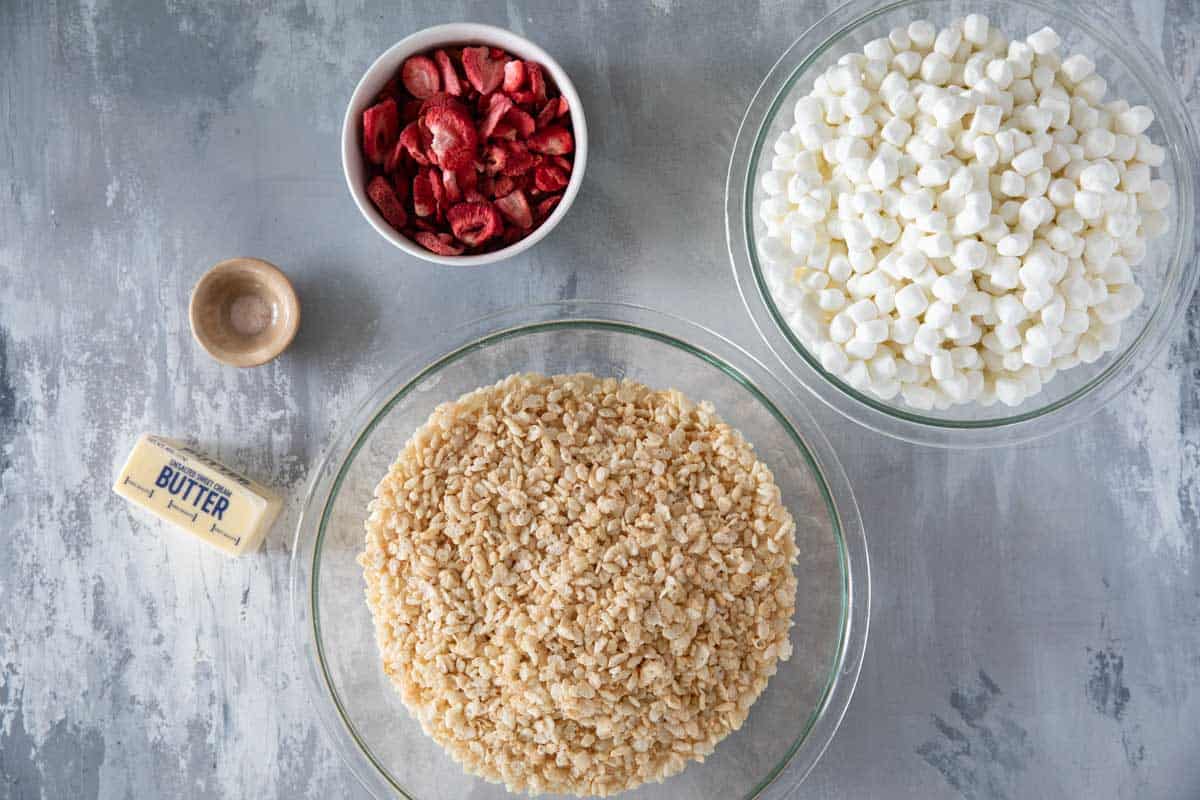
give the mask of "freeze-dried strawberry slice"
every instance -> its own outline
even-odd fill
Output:
[[[557,125],[548,127],[530,136],[527,141],[527,145],[531,150],[549,155],[564,155],[572,152],[574,147],[572,135],[566,128]]]
[[[504,75],[502,85],[502,90],[507,93],[518,91],[525,82],[526,74],[525,63],[519,60],[510,60],[504,66]]]
[[[544,219],[550,215],[562,198],[561,194],[550,196],[539,202],[537,209],[537,216],[539,220]]]
[[[536,164],[535,158],[524,145],[519,142],[505,142],[506,157],[501,168],[503,174],[511,176],[518,176],[533,168]]]
[[[563,170],[569,174],[573,171],[573,166],[572,162],[563,156],[552,155],[547,158],[551,163]]]
[[[373,163],[380,164],[385,161],[400,131],[398,109],[394,100],[389,99],[365,110],[362,117],[363,131],[363,148],[365,156]]]
[[[468,80],[474,88],[482,94],[486,94],[495,91],[500,85],[504,76],[504,62],[494,57],[487,47],[470,47],[464,48],[462,58],[464,70]]]
[[[484,155],[485,172],[490,175],[494,175],[499,173],[503,170],[508,161],[509,152],[505,142],[500,142],[489,145],[486,149]]]
[[[548,101],[539,112],[536,121],[536,127],[540,129],[544,128],[550,124],[557,116],[557,98]]]
[[[523,229],[529,229],[533,223],[532,212],[523,191],[518,189],[498,199],[494,202],[503,215],[513,223]]]
[[[421,218],[419,217],[412,220],[415,227],[423,231],[432,232],[437,232],[439,226],[431,219]]]
[[[418,217],[429,217],[434,215],[437,210],[436,199],[430,178],[431,172],[427,167],[419,171],[413,180],[412,191],[412,196],[414,212]]]
[[[439,72],[437,67],[431,59],[423,55],[409,57],[401,67],[401,79],[405,87],[412,96],[422,100],[440,91],[441,83]]]
[[[446,193],[442,181],[440,173],[435,169],[429,170],[429,180],[433,195],[436,211],[436,217],[440,220],[444,219],[445,213],[448,206]]]
[[[534,102],[540,103],[546,99],[546,85],[541,65],[534,62],[525,61],[525,65],[531,94],[533,95]]]
[[[535,105],[536,99],[533,92],[526,90],[509,93],[510,97],[516,105],[531,108]]]
[[[445,169],[461,169],[473,163],[478,143],[478,136],[472,120],[464,111],[448,106],[430,108],[422,117],[422,122],[432,135],[431,150],[435,161]]]
[[[492,203],[465,202],[454,205],[449,209],[448,218],[455,237],[469,246],[475,247],[482,244],[492,237],[501,232],[503,225],[500,214]]]
[[[448,233],[437,234],[430,232],[423,231],[415,234],[414,239],[425,248],[438,255],[451,256],[461,255],[464,251],[463,247],[454,243],[453,237]]]
[[[407,215],[400,200],[396,195],[390,183],[382,176],[376,176],[367,187],[367,194],[386,221],[395,228],[401,228],[407,223]]]
[[[420,111],[422,115],[430,109],[444,107],[452,108],[457,110],[465,115],[470,116],[470,113],[465,105],[458,99],[443,92],[438,92],[421,102]]]
[[[549,99],[537,115],[536,125],[539,130],[550,125],[555,119],[566,114],[568,108],[566,100],[562,97]]]
[[[440,71],[442,84],[445,93],[452,96],[458,96],[462,94],[463,88],[450,56],[443,49],[435,52],[435,60]]]
[[[549,193],[556,192],[566,187],[569,182],[569,174],[557,166],[551,165],[541,165],[535,168],[534,178],[536,188],[541,191]]]
[[[401,133],[397,143],[398,147],[402,146],[417,163],[423,165],[427,165],[431,162],[425,152],[422,132],[418,120],[408,124]]]
[[[523,139],[527,138],[533,134],[536,128],[535,120],[530,114],[518,108],[512,108],[505,114],[505,119],[515,126],[519,138]]]
[[[504,120],[499,120],[491,134],[491,138],[496,139],[515,140],[517,136],[517,129],[510,123]]]
[[[486,138],[492,136],[499,122],[513,106],[512,100],[500,93],[494,93],[488,96],[487,109],[483,120],[480,124],[479,132],[480,138]]]
[[[503,175],[499,175],[494,178],[490,194],[494,197],[504,196],[512,192],[516,187],[516,180],[511,176]]]
[[[441,176],[441,181],[444,191],[446,203],[451,205],[461,201],[463,190],[458,172],[450,170],[443,170]],[[474,175],[473,170],[461,170],[462,174],[465,175],[469,172]]]

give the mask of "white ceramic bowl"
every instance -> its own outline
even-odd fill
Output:
[[[359,82],[350,100],[344,120],[342,134],[342,161],[347,184],[359,210],[376,231],[395,246],[411,255],[429,262],[457,266],[476,266],[503,260],[526,250],[546,236],[568,212],[582,183],[587,157],[587,128],[581,101],[575,87],[562,67],[541,47],[508,30],[493,26],[469,23],[452,23],[427,28],[411,35],[395,44],[376,59]],[[364,177],[365,171],[361,149],[361,115],[373,99],[409,56],[441,47],[464,44],[482,44],[501,48],[523,59],[541,64],[569,103],[575,148],[572,176],[561,200],[549,217],[526,237],[505,248],[478,255],[442,256],[433,253],[391,228],[367,197]]]

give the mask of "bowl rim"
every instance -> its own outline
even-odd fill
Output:
[[[726,182],[726,241],[735,283],[760,337],[791,376],[828,406],[861,426],[910,443],[947,448],[972,448],[1005,446],[1034,440],[1080,422],[1112,401],[1153,362],[1169,341],[1195,293],[1200,274],[1196,253],[1200,247],[1194,222],[1196,197],[1200,189],[1200,159],[1194,125],[1164,67],[1135,36],[1117,41],[1111,33],[1122,29],[1102,8],[1088,8],[1086,17],[1060,0],[1010,0],[1009,5],[1021,6],[1062,20],[1105,48],[1140,85],[1153,107],[1166,139],[1164,145],[1175,174],[1173,196],[1180,222],[1169,255],[1160,298],[1140,331],[1123,350],[1110,354],[1106,368],[1081,387],[1056,400],[1018,414],[974,420],[949,419],[922,413],[868,396],[827,372],[799,341],[776,306],[759,267],[754,240],[755,176],[770,128],[790,92],[815,61],[860,26],[889,13],[917,6],[952,5],[955,0],[900,0],[879,7],[876,0],[849,0],[811,26],[782,53],[757,89],[742,118],[733,147]]]
[[[480,23],[446,23],[421,29],[398,41],[378,56],[364,72],[353,91],[343,118],[340,142],[343,173],[355,205],[366,220],[385,240],[410,255],[435,264],[464,267],[479,266],[505,260],[530,248],[547,235],[565,217],[579,192],[587,165],[588,143],[586,116],[577,90],[566,71],[548,52],[530,40],[508,29]],[[478,255],[444,256],[432,253],[396,231],[386,222],[369,200],[362,179],[364,170],[359,144],[359,118],[373,98],[408,56],[441,46],[476,43],[499,47],[545,67],[570,106],[575,148],[572,174],[561,200],[548,218],[526,237],[504,248]]]
[[[469,322],[438,336],[436,341],[406,359],[347,416],[310,478],[295,533],[288,572],[293,645],[303,665],[309,695],[336,750],[364,787],[375,797],[413,797],[376,758],[354,729],[328,672],[321,643],[320,622],[313,610],[318,601],[319,560],[330,503],[355,454],[380,418],[423,378],[463,356],[498,340],[556,327],[599,328],[646,336],[673,345],[717,367],[752,393],[790,434],[809,465],[827,507],[838,547],[842,589],[840,632],[824,690],[794,744],[748,797],[781,800],[803,781],[832,740],[848,708],[861,669],[869,626],[871,582],[865,531],[854,494],[836,453],[801,400],[748,352],[713,331],[680,317],[633,304],[570,300],[507,309]]]

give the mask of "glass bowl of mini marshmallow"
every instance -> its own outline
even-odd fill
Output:
[[[1103,12],[1036,0],[910,0],[889,4],[851,0],[804,33],[775,64],[748,106],[735,143],[726,186],[727,238],[735,279],[758,332],[791,375],[827,405],[870,429],[912,442],[945,447],[1001,446],[1037,438],[1084,418],[1120,393],[1161,351],[1197,289],[1197,242],[1194,224],[1199,159],[1195,131],[1168,71],[1143,45]]]

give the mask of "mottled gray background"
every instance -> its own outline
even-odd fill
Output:
[[[513,304],[582,296],[644,302],[700,320],[765,356],[733,287],[723,241],[723,178],[737,123],[750,94],[783,47],[833,6],[830,2],[481,3],[285,2],[257,12],[231,3],[0,0],[0,596],[0,798],[363,797],[329,746],[304,693],[287,626],[287,559],[305,477],[337,422],[407,351],[437,329]],[[883,440],[815,407],[854,483],[869,533],[875,589],[871,637],[858,691],[841,731],[800,794],[811,798],[1200,798],[1200,400],[1200,308],[1194,304],[1185,330],[1127,396],[1080,427],[1029,446],[986,453],[945,453]],[[584,189],[561,227],[525,257],[470,273],[431,268],[391,249],[357,214],[341,177],[337,134],[345,103],[364,66],[389,44],[425,24],[462,19],[499,23],[542,42],[572,74],[588,109],[592,147]],[[115,469],[141,431],[183,436],[288,493],[289,509],[259,555],[234,562],[164,530],[108,492]],[[189,288],[211,262],[243,253],[275,260],[296,279],[305,306],[296,345],[276,363],[247,372],[218,366],[191,343],[185,314]],[[1161,56],[1194,111],[1200,101],[1200,8],[1187,0],[1124,0],[1116,10],[1130,32]]]

